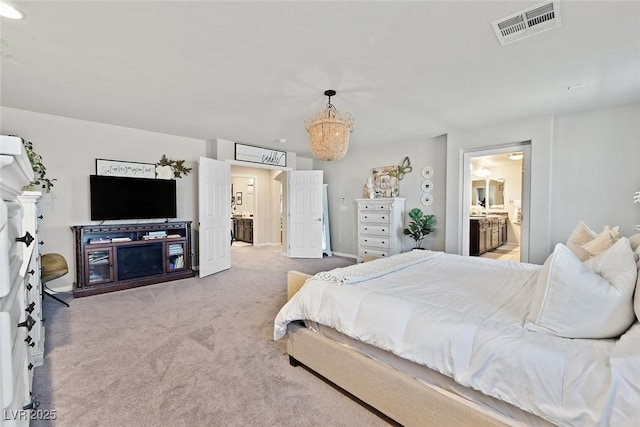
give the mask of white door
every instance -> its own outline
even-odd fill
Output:
[[[231,184],[229,163],[203,157],[199,157],[199,166],[198,188],[199,196],[199,277],[204,277],[231,267],[231,197],[230,192]]]
[[[322,258],[323,248],[323,240],[322,236],[323,228],[323,171],[292,171],[288,173],[289,178],[288,183],[289,251],[289,256],[293,258]]]

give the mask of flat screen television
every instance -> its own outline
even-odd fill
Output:
[[[176,193],[176,180],[169,180],[90,175],[90,198],[91,220],[110,220],[172,218],[177,218]]]

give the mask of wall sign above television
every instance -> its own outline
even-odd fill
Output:
[[[248,145],[237,143],[235,143],[235,160],[244,161],[262,164],[286,167],[286,152]]]
[[[156,165],[152,163],[129,162],[103,159],[96,159],[96,175],[105,176],[133,177],[144,178],[156,178]]]

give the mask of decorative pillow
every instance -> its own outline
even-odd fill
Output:
[[[592,257],[593,255],[586,249],[582,246],[570,241],[568,241],[566,245],[568,249],[570,249],[574,254],[580,261],[585,261]]]
[[[638,250],[640,247],[640,233],[637,233],[627,239],[630,241],[631,247],[634,251],[638,252]]]
[[[619,238],[619,227],[613,227],[605,226],[604,230],[593,239],[590,241],[582,245],[582,248],[586,250],[594,256],[600,254],[610,248]]]
[[[580,220],[571,234],[568,239],[567,243],[571,242],[572,243],[580,246],[594,239],[597,235],[599,234],[589,228],[584,221]]]
[[[605,226],[602,232],[598,234],[592,230],[581,220],[568,238],[566,246],[582,261],[584,261],[603,252],[613,245],[619,239],[619,226],[613,227]]]
[[[562,243],[557,244],[554,251],[545,262],[538,276],[536,288],[525,324],[528,330],[547,333],[568,338],[610,338],[619,336],[626,331],[635,320],[633,298],[633,294],[637,277],[637,269],[634,256],[627,238],[621,238],[605,252],[583,263]]]

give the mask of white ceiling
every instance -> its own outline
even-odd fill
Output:
[[[426,139],[452,131],[545,114],[556,114],[640,101],[640,2],[560,2],[563,26],[502,48],[492,30],[490,23],[540,2],[535,1],[411,2],[338,2],[98,1],[13,1],[27,16],[21,22],[2,18],[1,106],[9,107],[202,139],[223,138],[310,155],[303,121],[326,106],[325,89],[334,89],[338,92],[331,102],[342,112],[350,112],[356,121],[350,144],[361,147]],[[567,91],[568,86],[585,83],[585,87]],[[274,142],[285,137],[286,144]]]

